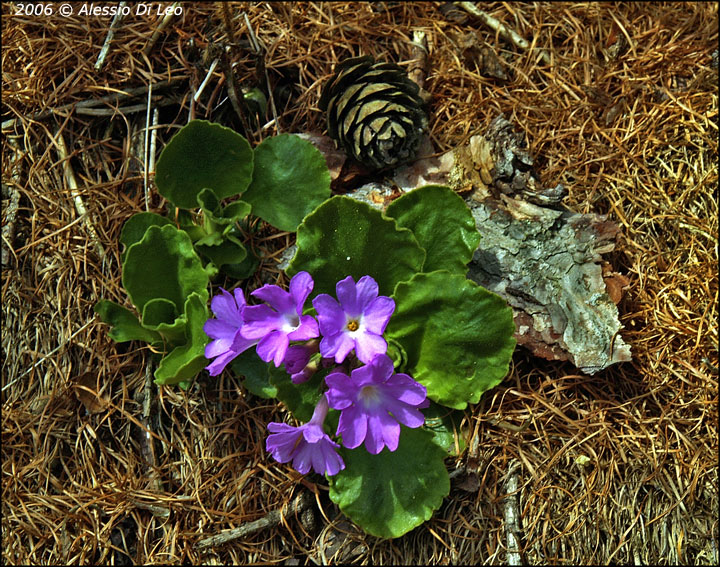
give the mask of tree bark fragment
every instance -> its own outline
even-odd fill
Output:
[[[617,304],[629,280],[613,270],[601,257],[614,249],[619,226],[604,215],[575,213],[561,208],[559,203],[567,193],[563,186],[542,187],[521,134],[515,132],[510,122],[498,115],[484,135],[473,136],[468,144],[434,158],[429,144],[420,155],[429,156],[397,169],[391,178],[364,185],[348,195],[382,210],[397,194],[428,184],[446,184],[464,197],[471,210],[482,238],[469,267],[469,278],[504,298],[513,309],[517,341],[535,355],[548,360],[568,360],[585,373],[592,374],[618,362],[631,360],[630,348],[621,338]],[[316,138],[310,140],[323,150]],[[288,250],[287,261],[295,251]]]

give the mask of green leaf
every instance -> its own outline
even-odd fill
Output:
[[[169,219],[156,213],[146,212],[141,212],[130,217],[123,226],[120,236],[120,242],[124,245],[124,249],[121,255],[121,260],[124,262],[129,247],[142,239],[147,229],[151,226],[162,226],[174,224]]]
[[[250,204],[242,200],[236,200],[226,206],[222,212],[222,218],[230,220],[232,222],[241,220],[250,214],[252,208]]]
[[[208,318],[207,305],[207,297],[203,297],[200,293],[195,292],[189,295],[184,307],[184,313],[187,324],[185,328],[186,344],[175,348],[162,359],[154,374],[156,385],[173,385],[178,384],[186,390],[191,381],[208,363],[204,355],[205,347],[210,339],[204,332],[203,327]]]
[[[252,254],[248,254],[240,264],[225,264],[221,267],[223,272],[233,278],[239,280],[246,279],[256,272],[259,265],[259,260]]]
[[[461,197],[448,187],[439,185],[427,185],[411,191],[390,203],[385,214],[396,219],[399,226],[410,229],[427,254],[423,268],[424,272],[446,269],[454,273],[467,274],[467,263],[471,260],[481,238],[471,212]]]
[[[108,324],[112,327],[109,333],[110,338],[117,342],[125,342],[135,340],[141,340],[150,343],[161,343],[162,339],[159,334],[150,330],[143,328],[136,315],[124,307],[114,302],[107,300],[99,300],[95,306],[94,310],[104,322]]]
[[[433,433],[434,436],[433,441],[447,451],[449,455],[457,456],[465,450],[466,446],[464,438],[460,436],[456,439],[456,435],[463,417],[463,412],[459,410],[453,410],[435,403],[431,402],[430,406],[422,411],[425,416],[425,429]]]
[[[398,282],[407,280],[422,269],[425,253],[409,229],[398,228],[395,221],[384,216],[369,205],[343,196],[335,196],[324,203],[304,219],[297,232],[297,251],[287,270],[288,275],[293,275],[305,269],[313,276],[315,283],[312,298],[319,293],[335,294],[336,283],[351,274],[356,281],[364,275],[370,275],[378,282],[380,295],[390,295]]]
[[[193,120],[176,133],[163,150],[157,163],[155,180],[159,193],[179,208],[190,209],[198,207],[197,196],[205,188],[211,188],[218,199],[240,194],[246,190],[252,180],[253,164],[253,152],[247,140],[235,131],[217,124],[202,120]]]
[[[146,303],[157,298],[164,298],[173,303],[178,310],[184,305],[187,297],[194,292],[199,292],[206,302],[208,298],[208,275],[195,251],[188,235],[171,225],[160,227],[150,225],[141,241],[135,243],[128,250],[123,267],[122,283],[134,304],[141,313]]]
[[[284,134],[268,138],[255,148],[255,165],[252,182],[243,198],[252,205],[253,214],[263,219],[280,230],[295,231],[304,217],[330,196],[330,176],[325,159],[321,153],[309,142],[294,135]]]
[[[247,252],[243,244],[232,236],[228,236],[218,244],[210,246],[196,243],[196,248],[198,252],[205,256],[218,267],[222,269],[223,265],[236,265],[242,263],[247,256]]]
[[[385,448],[379,455],[371,455],[362,445],[355,450],[340,449],[346,468],[330,479],[330,497],[350,519],[370,534],[385,538],[399,537],[428,520],[449,493],[450,485],[448,474],[443,461],[446,451],[433,442],[433,434],[422,429],[409,429],[402,426],[399,447],[394,453]]]
[[[426,387],[429,398],[443,405],[463,410],[469,403],[477,403],[482,393],[500,383],[508,371],[510,361],[516,342],[513,336],[515,328],[511,309],[502,298],[468,280],[463,276],[445,271],[417,274],[410,281],[398,283],[394,295],[396,309],[386,329],[387,336],[402,344],[407,354],[407,372]]]
[[[240,354],[231,364],[232,371],[237,374],[244,377],[243,383],[247,390],[259,397],[268,399],[277,397],[277,387],[271,384],[270,379],[269,364],[260,359],[253,347]]]
[[[206,235],[206,231],[202,227],[195,224],[193,213],[187,210],[178,208],[168,203],[169,216],[173,219],[176,226],[187,233],[193,242],[195,242]]]
[[[221,227],[229,225],[247,216],[251,211],[251,205],[245,201],[237,200],[223,208],[213,190],[205,187],[198,195],[198,203],[202,210],[204,215],[213,223]]]
[[[143,325],[147,327],[155,327],[161,324],[171,324],[177,319],[178,315],[177,308],[173,302],[164,298],[156,298],[147,302],[143,308],[142,321]]]
[[[142,324],[144,327],[157,332],[170,344],[175,345],[184,343],[186,322],[185,316],[178,313],[174,303],[168,299],[162,298],[156,298],[147,302],[143,308],[142,319]]]

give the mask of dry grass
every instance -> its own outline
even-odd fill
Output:
[[[413,29],[426,30],[431,47],[425,88],[432,94],[431,135],[439,151],[458,145],[502,111],[526,132],[544,182],[566,184],[572,210],[607,213],[622,226],[622,239],[609,261],[633,282],[619,307],[635,360],[588,378],[566,364],[545,363],[518,350],[510,376],[467,414],[463,427],[471,450],[457,462],[466,472],[454,479],[451,495],[430,522],[397,540],[381,541],[352,529],[336,558],[361,563],[502,563],[508,561],[503,516],[504,477],[519,464],[523,557],[530,564],[658,563],[718,564],[718,336],[717,69],[710,66],[718,40],[717,4],[593,3],[489,4],[483,7],[534,46],[526,51],[512,46],[474,20],[452,21],[432,3],[257,3],[231,5],[228,12],[234,43],[230,56],[240,86],[258,81],[244,13],[263,45],[270,84],[286,79],[296,85],[289,102],[277,101],[277,121],[250,136],[255,142],[278,131],[321,131],[323,118],[317,109],[320,88],[338,60],[364,52],[409,65]],[[127,302],[120,284],[118,238],[123,222],[136,211],[163,209],[156,191],[145,197],[145,95],[98,105],[107,115],[88,114],[67,105],[166,80],[170,85],[153,90],[152,106],[159,109],[157,151],[190,116],[242,127],[229,102],[221,64],[216,68],[197,103],[190,103],[215,53],[206,49],[229,39],[221,5],[185,3],[184,15],[171,21],[147,55],[142,55],[161,17],[130,15],[119,26],[102,70],[93,69],[112,19],[89,16],[27,17],[2,4],[3,121],[15,120],[3,127],[3,226],[13,225],[9,263],[3,266],[2,507],[3,561],[10,564],[329,562],[331,527],[341,525],[322,480],[275,464],[264,454],[264,425],[283,411],[245,393],[236,376],[201,377],[189,391],[146,388],[147,351],[139,344],[115,345],[91,309],[100,297]],[[284,522],[221,546],[199,547],[201,539],[264,517],[308,491],[316,495],[315,517],[289,515]],[[483,76],[457,45],[456,38],[469,32],[496,48],[513,76],[506,82]],[[289,241],[266,232],[254,245],[276,251]],[[270,266],[248,286],[277,277]],[[145,390],[154,393],[151,411],[144,411]],[[68,164],[78,183],[74,192],[67,179]],[[552,61],[544,64],[536,49],[546,49]],[[67,146],[70,158],[63,158],[58,132]],[[620,37],[628,44],[614,57]]]

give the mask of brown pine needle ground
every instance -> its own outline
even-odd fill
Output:
[[[440,3],[183,3],[183,15],[172,18],[153,40],[164,16],[130,14],[119,23],[101,70],[94,69],[113,17],[18,15],[18,4],[2,3],[3,132],[2,411],[2,559],[7,564],[250,563],[507,563],[506,480],[517,474],[521,559],[530,564],[718,564],[718,215],[717,188],[718,92],[716,3],[493,3],[476,5],[527,42],[527,50],[458,6],[449,11]],[[150,353],[140,343],[114,344],[91,308],[101,297],[129,304],[120,282],[119,232],[125,220],[141,210],[163,211],[163,203],[151,182],[145,197],[145,132],[157,108],[157,152],[189,118],[211,119],[241,129],[223,70],[232,65],[235,89],[275,87],[275,114],[248,134],[253,143],[278,132],[322,132],[323,117],[316,107],[321,87],[339,60],[362,53],[410,65],[413,31],[425,31],[430,51],[424,87],[431,95],[431,137],[439,152],[460,145],[502,112],[525,132],[544,184],[562,183],[571,191],[565,205],[574,211],[606,213],[622,226],[618,250],[606,259],[632,282],[618,308],[635,359],[589,378],[567,364],[543,362],[518,349],[510,376],[468,412],[459,435],[465,435],[469,452],[447,465],[454,475],[450,496],[429,522],[395,541],[367,537],[336,514],[322,477],[302,477],[264,452],[266,422],[286,416],[282,409],[248,394],[230,371],[215,379],[203,375],[189,391],[145,385]],[[221,545],[199,545],[203,540],[277,512],[282,517]],[[508,73],[507,81],[484,75],[475,53],[484,45],[494,49]],[[288,246],[291,239],[261,227],[251,244],[271,255]],[[249,287],[281,277],[270,261]],[[293,504],[302,493],[314,496],[306,512],[293,513]],[[266,73],[257,67],[253,36],[263,51]]]

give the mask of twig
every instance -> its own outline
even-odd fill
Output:
[[[112,20],[109,30],[104,43],[94,67],[95,71],[99,71],[101,68],[107,55],[112,40],[114,36],[115,30],[124,16],[123,14],[126,1],[120,1],[119,8]]]
[[[149,86],[143,86],[113,93],[99,98],[70,103],[56,108],[52,108],[37,112],[29,117],[30,120],[41,120],[56,114],[60,114],[73,109],[79,114],[106,115],[113,113],[114,109],[96,109],[95,113],[86,112],[93,107],[108,103],[116,103],[125,98],[140,96],[147,93]],[[162,81],[154,85],[153,89],[157,91],[181,80],[188,79],[185,75],[171,80]],[[14,118],[2,122],[2,130],[12,127],[18,119]],[[144,104],[138,107],[126,107],[125,112],[134,112],[145,108]]]
[[[153,112],[152,128],[151,135],[150,145],[149,166],[149,171],[154,173],[155,167],[155,160],[157,144],[157,127],[159,120],[159,111],[156,107]],[[146,211],[149,211],[149,201],[146,195],[145,206]]]
[[[91,240],[95,245],[96,252],[99,258],[105,257],[105,251],[98,238],[96,232],[78,189],[78,185],[71,166],[67,150],[62,134],[58,131],[56,135],[56,143],[59,157],[63,164],[64,175],[74,201],[75,207],[79,215],[83,218]]]
[[[149,138],[150,115],[151,111],[151,105],[152,83],[149,86],[147,97],[147,101],[146,124],[144,136],[144,149],[143,153],[144,175],[143,177],[144,181],[144,197],[146,205],[146,209],[147,211],[148,195],[149,190],[148,185],[148,160]]]
[[[254,138],[253,133],[246,118],[249,114],[247,107],[243,98],[237,95],[242,92],[237,84],[228,52],[236,45],[235,36],[232,24],[232,20],[229,8],[227,3],[222,3],[224,24],[229,41],[229,46],[220,45],[220,55],[221,63],[227,86],[228,96],[235,111],[239,118],[243,128],[245,137],[254,143]]]
[[[228,93],[231,103],[245,131],[245,136],[248,138],[253,138],[251,130],[245,118],[244,107],[245,109],[244,100],[242,104],[238,97],[235,82],[235,76],[226,50],[224,48],[221,53],[221,63],[223,68],[223,72],[225,75]]]
[[[420,30],[413,30],[413,40],[411,44],[411,51],[413,60],[412,65],[409,69],[408,74],[409,78],[419,86],[419,95],[426,103],[430,102],[431,96],[429,92],[424,89],[424,83],[428,70],[428,43],[426,33]]]
[[[154,45],[162,32],[168,25],[174,16],[175,9],[179,4],[179,2],[174,2],[165,16],[154,32],[147,44],[143,50],[143,55],[148,56]]]
[[[147,102],[135,105],[115,108],[84,108],[76,110],[76,114],[80,115],[99,116],[111,116],[141,112],[147,110]],[[161,107],[176,103],[179,101],[174,97],[170,98],[160,98],[154,103],[156,107]]]
[[[10,255],[11,250],[15,256],[13,248],[13,243],[15,231],[15,222],[17,213],[19,206],[20,193],[15,186],[19,184],[19,180],[18,165],[20,160],[19,151],[15,146],[15,144],[11,142],[15,151],[10,159],[11,169],[11,173],[13,184],[7,186],[9,192],[10,200],[7,210],[5,223],[2,229],[2,241],[1,264],[3,268],[9,265]]]
[[[273,116],[273,122],[278,133],[281,132],[277,115],[277,111],[267,69],[264,61],[265,51],[261,47],[255,35],[248,17],[247,13],[243,13],[245,21],[251,40],[257,58],[262,58],[262,67],[267,89],[270,106]]]
[[[506,534],[507,548],[507,565],[516,566],[522,565],[522,559],[520,549],[520,515],[518,511],[518,490],[519,478],[517,472],[520,468],[519,462],[515,461],[510,463],[504,488],[505,493],[504,502],[504,525]]]
[[[219,61],[219,58],[215,58],[212,62],[206,75],[203,81],[194,95],[193,99],[196,103],[209,81],[213,72],[215,69]]]
[[[292,515],[300,513],[311,505],[313,500],[308,492],[302,492],[295,500],[288,510],[273,510],[264,517],[241,526],[204,539],[198,542],[197,546],[200,548],[221,545],[240,538],[248,536],[263,529],[277,525],[288,515]]]
[[[413,30],[413,39],[411,43],[412,65],[408,71],[408,77],[422,89],[424,85],[425,77],[427,73],[428,43],[426,33],[421,30]]]
[[[146,367],[145,380],[143,391],[143,405],[142,422],[146,429],[140,431],[140,440],[141,451],[146,461],[150,464],[151,468],[146,474],[152,481],[154,485],[154,490],[158,492],[163,492],[163,487],[161,479],[157,476],[157,458],[153,436],[155,428],[153,424],[152,410],[153,398],[155,391],[153,379],[153,365],[152,360],[149,360]]]
[[[504,39],[510,42],[517,47],[527,51],[530,49],[530,44],[515,31],[507,27],[498,20],[480,9],[472,2],[457,2],[456,4],[472,15],[480,19],[483,24],[495,31]],[[539,52],[541,58],[545,64],[551,65],[550,55],[544,49],[540,49]]]
[[[234,45],[235,43],[235,37],[234,32],[232,26],[232,20],[229,8],[227,3],[223,2],[222,4],[224,23],[228,37],[229,42]]]

